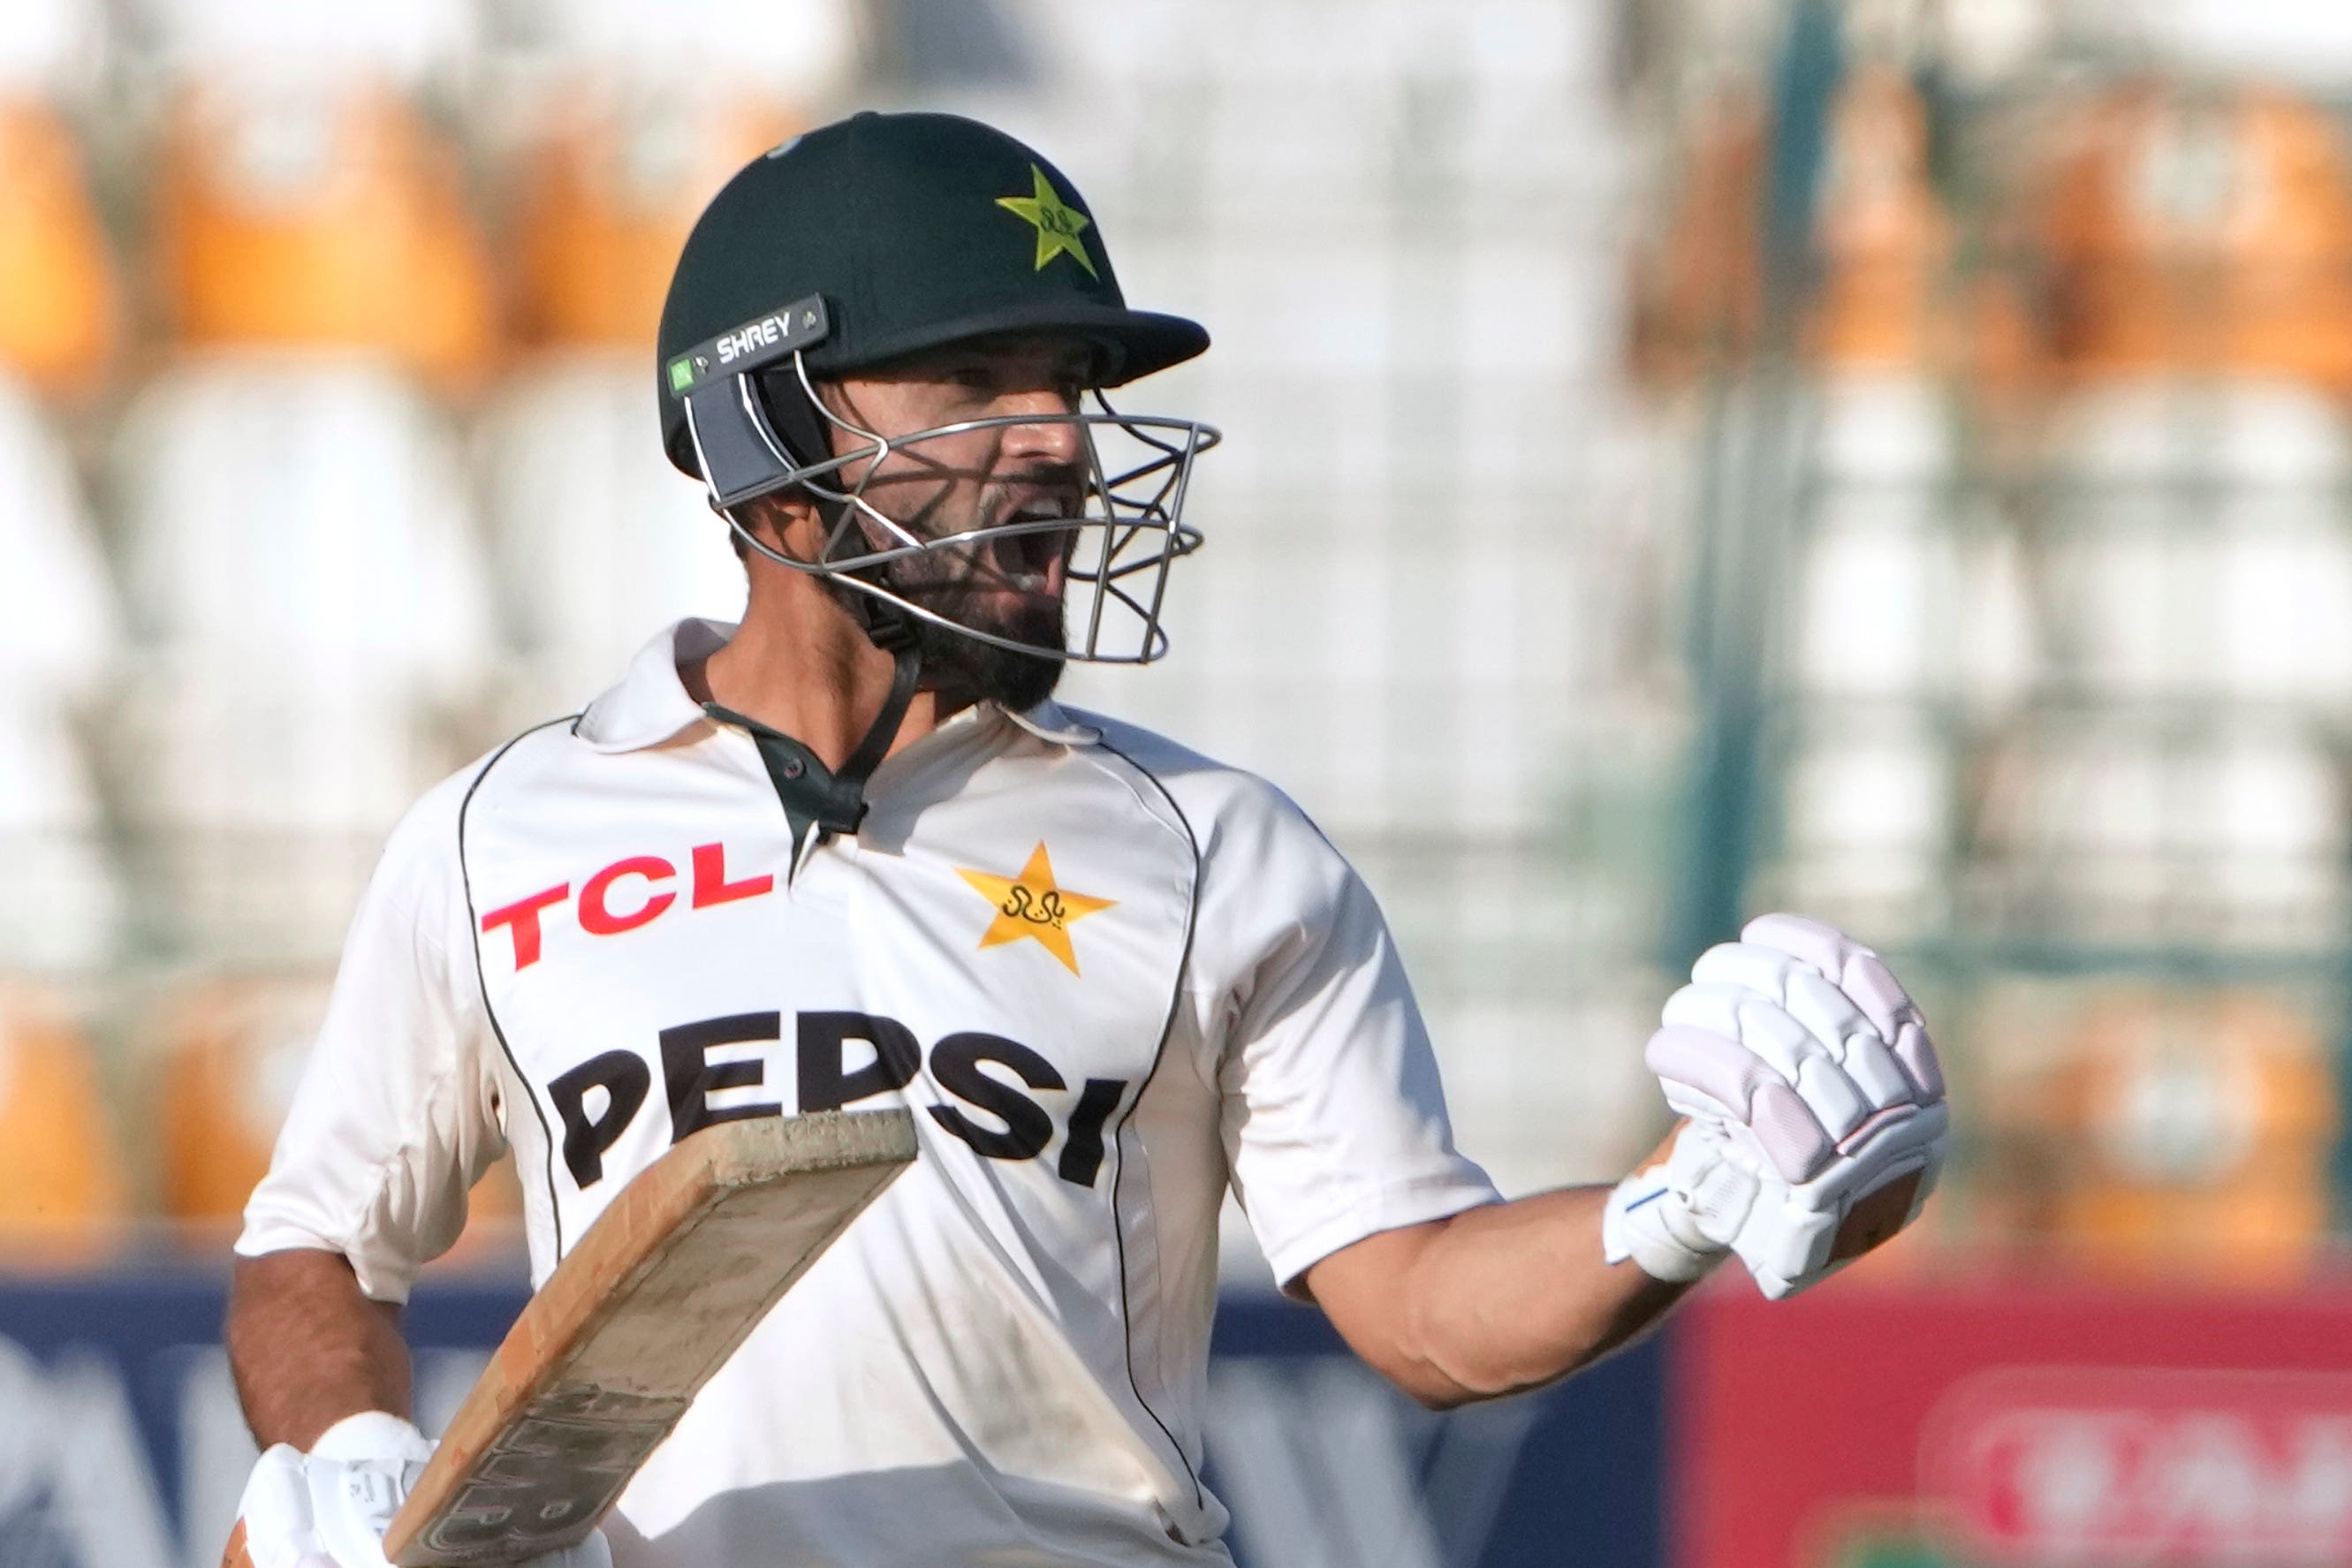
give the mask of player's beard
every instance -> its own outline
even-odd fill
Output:
[[[878,584],[919,608],[959,626],[1050,653],[1030,653],[1002,647],[919,617],[913,622],[922,658],[923,684],[952,708],[987,700],[1011,712],[1026,712],[1053,695],[1066,664],[1066,630],[1062,593],[1051,597],[1007,592],[1003,572],[990,571],[971,551],[996,551],[1010,571],[1043,571],[1046,558],[1059,553],[1064,572],[1074,533],[1050,530],[947,549],[909,554],[889,562]],[[935,538],[948,531],[932,517],[911,520],[908,531]],[[1003,521],[1006,512],[1002,497],[992,495],[983,503],[982,515]],[[836,596],[858,591],[828,582]],[[1034,483],[1052,484],[1060,475],[1034,478]]]
[[[950,707],[985,700],[1012,712],[1025,712],[1050,697],[1066,664],[1063,658],[1019,652],[994,645],[926,621],[918,621],[918,638],[923,659],[923,681]],[[967,627],[1037,647],[1066,648],[1066,630],[1062,605],[1024,600],[994,610],[954,601],[971,597],[969,590],[950,587],[934,595],[910,584],[900,589],[904,597]]]

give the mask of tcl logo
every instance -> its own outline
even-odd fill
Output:
[[[2123,1563],[2196,1568],[2231,1564],[2339,1564],[2352,1560],[2352,1377],[2321,1375],[2051,1368],[2006,1370],[1975,1378],[1955,1391],[1930,1425],[1924,1490],[1946,1499],[1981,1553],[1997,1561],[2042,1564]]]
[[[593,936],[614,936],[646,925],[671,909],[679,898],[680,869],[673,861],[656,854],[625,856],[593,873],[580,886],[575,899],[572,883],[562,883],[482,914],[478,925],[485,935],[504,930],[510,935],[513,963],[518,971],[536,964],[541,956],[543,921],[566,910],[581,929]],[[691,908],[699,909],[770,894],[775,882],[770,873],[730,881],[721,843],[695,846],[688,855],[685,887]]]

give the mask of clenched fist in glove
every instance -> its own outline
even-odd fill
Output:
[[[1631,1257],[1652,1276],[1671,1281],[1697,1279],[1729,1251],[1742,1260],[1766,1296],[1778,1299],[1811,1285],[1890,1238],[1918,1214],[1942,1167],[1948,1128],[1943,1077],[1917,1009],[1874,952],[1830,927],[1796,915],[1769,915],[1749,923],[1738,942],[1712,947],[1695,965],[1692,983],[1673,995],[1645,1053],[1671,1106],[1688,1120],[1672,1141],[1665,1161],[1621,1182],[1605,1208],[1603,1239],[1610,1262]]]
[[[382,1539],[434,1449],[412,1423],[385,1412],[371,1411],[346,1417],[323,1432],[307,1454],[282,1443],[261,1454],[238,1505],[246,1556],[254,1568],[388,1568]],[[610,1552],[600,1531],[569,1549],[532,1559],[524,1568],[611,1568]]]

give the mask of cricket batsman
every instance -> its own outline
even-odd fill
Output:
[[[635,1172],[700,1127],[734,1118],[904,1105],[919,1129],[919,1158],[754,1330],[631,1484],[600,1536],[541,1563],[653,1568],[1200,1568],[1226,1563],[1224,1510],[1201,1479],[1220,1200],[1234,1192],[1283,1290],[1320,1308],[1364,1360],[1418,1401],[1448,1407],[1559,1380],[1640,1333],[1727,1256],[1776,1298],[1811,1285],[1916,1217],[1945,1155],[1945,1090],[1918,1010],[1871,949],[1811,920],[1770,915],[1701,958],[1646,1051],[1679,1123],[1650,1163],[1621,1183],[1505,1200],[1454,1144],[1423,1022],[1374,897],[1299,810],[1269,784],[1138,728],[1053,700],[1066,663],[1156,658],[1165,577],[1200,538],[1181,510],[1192,463],[1216,435],[1193,421],[1116,413],[1102,395],[1204,351],[1200,325],[1127,306],[1101,229],[1075,187],[1038,152],[984,125],[941,114],[856,115],[755,159],[715,197],[684,246],[662,318],[655,389],[668,456],[705,486],[749,572],[740,625],[689,620],[659,633],[594,702],[519,736],[425,794],[394,832],[351,929],[329,1015],[241,1237],[226,1337],[260,1457],[241,1511],[257,1568],[383,1568],[381,1535],[430,1446],[411,1423],[400,1312],[421,1266],[458,1236],[469,1186],[509,1147],[523,1174],[533,1282],[542,1281]]]

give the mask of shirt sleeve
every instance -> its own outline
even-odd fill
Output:
[[[468,1189],[504,1149],[495,1071],[496,1048],[481,1002],[457,857],[456,813],[462,777],[427,795],[394,832],[349,931],[326,1018],[309,1056],[269,1169],[249,1200],[236,1250],[246,1257],[297,1248],[335,1251],[348,1259],[366,1296],[382,1301],[404,1302],[422,1264],[449,1248],[464,1226]]]
[[[1448,1216],[1498,1198],[1485,1172],[1455,1150],[1433,1049],[1387,925],[1369,888],[1295,806],[1263,785],[1264,801],[1219,830],[1205,858],[1200,923],[1213,954],[1222,948],[1226,979],[1219,1002],[1224,1027],[1218,1070],[1223,1135],[1234,1188],[1277,1281],[1291,1292],[1310,1265],[1369,1235]]]

